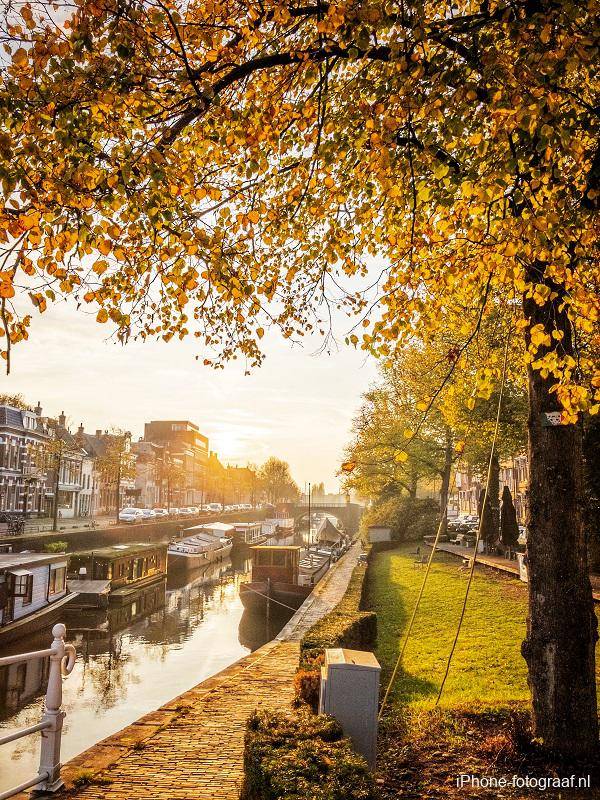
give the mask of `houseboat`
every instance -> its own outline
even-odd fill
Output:
[[[267,542],[269,544],[282,546],[295,544],[295,520],[292,518],[282,518],[269,518],[263,521],[262,526],[263,532],[266,536]]]
[[[75,553],[69,557],[69,587],[80,594],[75,605],[103,607],[109,603],[124,604],[143,587],[165,581],[167,566],[167,546],[163,544],[132,543],[115,545],[94,550]]]
[[[53,624],[59,620],[65,605],[74,599],[74,595],[69,593],[67,586],[67,554],[47,554],[23,552],[21,553],[0,553],[0,643],[4,644],[39,630],[51,628]]]
[[[185,536],[181,539],[172,541],[169,545],[168,550],[169,563],[173,569],[196,569],[204,567],[213,562],[222,560],[230,555],[233,545],[233,539],[234,527],[229,524],[216,522],[191,527],[184,531]]]
[[[265,542],[270,534],[264,530],[264,523],[258,521],[253,522],[236,522],[232,523],[234,528],[232,536],[235,543],[249,545],[251,546],[260,544]]]
[[[267,609],[267,600],[271,599],[286,606],[297,609],[310,594],[316,582],[325,573],[320,571],[321,563],[302,564],[305,559],[305,552],[298,546],[259,545],[251,548],[252,556],[251,582],[240,583],[240,598],[245,608],[263,610]]]

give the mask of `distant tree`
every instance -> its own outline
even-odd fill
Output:
[[[297,485],[291,475],[288,463],[275,457],[271,457],[261,466],[258,473],[258,477],[261,487],[268,502],[274,504],[278,502],[286,501],[296,499],[300,493]]]
[[[135,478],[135,459],[130,450],[131,434],[114,427],[111,432],[105,435],[106,444],[104,452],[97,460],[96,467],[107,484],[114,487],[116,499],[115,506],[115,516],[118,524],[119,519],[121,487],[123,480]]]
[[[22,394],[16,394],[0,393],[0,405],[4,405],[23,410],[32,411],[32,406],[26,402]]]
[[[509,486],[504,486],[502,497],[500,517],[501,542],[509,549],[509,555],[511,550],[518,543],[519,531],[516,512]]]
[[[46,474],[46,480],[51,483],[53,492],[53,499],[52,514],[53,522],[52,531],[58,530],[59,485],[61,472],[65,461],[75,458],[81,454],[81,450],[76,444],[74,445],[70,437],[64,435],[64,430],[59,427],[55,420],[49,420],[48,437],[42,444],[30,445],[29,452],[30,465],[38,471]]]
[[[319,482],[321,483],[316,483],[312,485],[312,497],[316,498],[320,498],[324,497],[325,493],[325,489],[324,482]]]

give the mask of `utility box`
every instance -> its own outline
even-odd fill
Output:
[[[373,770],[376,760],[377,726],[380,674],[380,665],[373,653],[339,648],[325,650],[325,662],[321,669],[321,681],[319,713],[331,715],[338,721],[344,732],[352,741],[355,750],[365,757],[369,765]]]

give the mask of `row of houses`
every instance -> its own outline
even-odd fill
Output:
[[[210,502],[231,503],[254,502],[256,475],[248,468],[223,466],[215,453],[209,451],[209,439],[191,421],[171,420],[153,421],[145,424],[144,435],[138,442],[132,441],[131,433],[98,429],[91,434],[81,425],[74,431],[70,430],[63,411],[57,418],[44,416],[40,403],[33,409],[0,404],[0,512],[36,517],[82,518],[109,514],[126,505],[151,508],[155,506],[195,506]]]
[[[511,492],[516,511],[519,524],[525,525],[527,510],[529,478],[529,463],[527,454],[521,453],[501,462],[499,475],[501,495],[504,486],[508,486]],[[478,514],[480,496],[484,490],[485,478],[479,473],[467,467],[459,467],[455,479],[454,503],[459,513],[472,514]]]

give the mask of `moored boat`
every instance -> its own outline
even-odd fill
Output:
[[[232,535],[234,526],[223,523],[211,523],[213,524],[199,525],[187,529],[183,532],[188,535],[178,540],[173,540],[168,546],[168,559],[172,568],[195,569],[205,566],[213,562],[222,560],[231,554],[233,543]]]
[[[240,584],[240,597],[244,607],[259,610],[265,610],[270,600],[293,609],[299,608],[329,567],[332,560],[328,556],[309,555],[299,546],[260,545],[252,548],[252,581]]]

